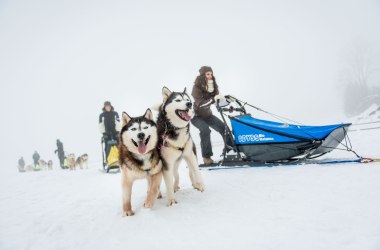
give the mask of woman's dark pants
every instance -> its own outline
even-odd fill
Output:
[[[211,141],[210,136],[211,132],[210,128],[215,129],[213,130],[217,131],[222,137],[224,141],[226,136],[225,137],[226,128],[224,123],[214,115],[210,115],[212,116],[205,117],[195,116],[191,121],[191,122],[194,126],[200,130],[201,148],[202,153],[202,157],[207,158],[211,157],[213,155]],[[232,144],[231,140],[229,136],[227,136],[227,145],[232,146]]]

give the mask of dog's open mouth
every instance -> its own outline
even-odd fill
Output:
[[[136,142],[132,139],[133,144],[137,147],[139,153],[142,154],[146,153],[147,147],[147,143],[148,145],[150,138],[150,134],[145,141],[143,140]]]
[[[189,109],[185,110],[178,110],[178,108],[175,112],[179,118],[180,116],[180,118],[185,121],[189,121],[193,118],[189,115],[188,111],[189,113]]]

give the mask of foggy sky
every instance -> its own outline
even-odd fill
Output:
[[[147,108],[161,101],[161,89],[164,85],[174,90],[190,89],[201,65],[212,66],[222,94],[231,94],[262,108],[307,124],[325,124],[345,121],[342,106],[342,88],[338,81],[344,55],[356,41],[374,45],[380,44],[380,4],[378,0],[344,1],[168,1],[94,1],[0,0],[0,61],[1,153],[5,156],[6,168],[15,168],[19,157],[23,155],[28,165],[34,150],[38,150],[44,160],[53,159],[57,167],[58,161],[54,153],[56,138],[62,139],[66,152],[78,154],[89,153],[92,161],[100,159],[100,136],[98,126],[98,117],[105,99],[111,101],[119,113],[124,111],[133,116],[143,114]],[[198,140],[196,129],[193,137]]]

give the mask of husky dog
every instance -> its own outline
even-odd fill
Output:
[[[84,164],[85,165],[87,170],[88,168],[88,155],[86,154],[84,154],[80,156],[77,159],[75,164],[81,168],[79,169],[83,169]]]
[[[41,159],[38,161],[39,168],[42,170],[46,170],[47,168],[47,162]]]
[[[53,161],[51,160],[49,160],[47,164],[48,166],[48,170],[52,170],[53,168]]]
[[[75,156],[72,152],[71,154],[68,154],[66,158],[67,160],[67,164],[69,169],[71,170],[75,170],[75,162],[76,164]]]
[[[194,188],[200,191],[204,191],[204,184],[198,167],[195,145],[190,135],[190,121],[194,115],[193,105],[190,98],[186,92],[186,87],[183,92],[172,92],[164,86],[162,91],[163,103],[160,107],[157,123],[159,139],[160,153],[164,168],[163,173],[164,179],[166,186],[168,202],[168,207],[178,202],[175,199],[174,194],[179,188],[179,178],[178,169],[181,159],[185,160],[189,168],[189,173],[192,184]]]
[[[25,169],[26,169],[27,173],[28,172],[34,171],[34,166],[32,164],[28,164],[30,165],[27,165]]]
[[[159,194],[159,189],[162,178],[162,163],[160,159],[157,147],[158,138],[157,133],[157,128],[153,118],[152,112],[149,108],[142,117],[131,118],[127,113],[123,112],[122,117],[122,129],[120,133],[119,158],[121,166],[122,198],[122,202],[123,216],[130,216],[134,215],[131,205],[131,195],[133,182],[138,179],[146,178],[148,182],[148,190],[147,197],[144,204],[144,207],[151,208]]]

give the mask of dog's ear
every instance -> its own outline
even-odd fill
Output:
[[[146,119],[153,120],[153,116],[152,111],[148,108],[145,113],[144,116]]]
[[[166,87],[163,87],[162,92],[163,99],[163,103],[165,103],[170,95],[171,95],[172,92]]]
[[[131,119],[131,117],[125,112],[123,112],[122,115],[122,127],[124,127]]]
[[[185,86],[183,93],[185,94],[187,90],[187,88]]]

